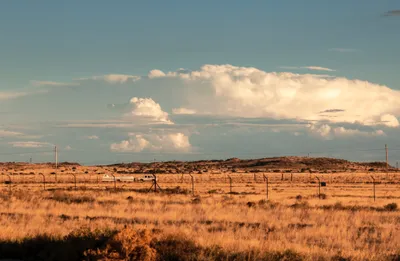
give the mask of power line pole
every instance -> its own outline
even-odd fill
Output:
[[[58,166],[58,154],[57,147],[56,145],[54,149],[55,155],[55,167],[57,170]]]

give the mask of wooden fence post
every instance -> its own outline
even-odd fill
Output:
[[[43,178],[43,189],[46,190],[46,186],[45,175],[43,173],[39,173],[39,176],[40,174]]]
[[[5,174],[9,179],[8,183],[9,187],[9,191],[11,194],[12,189],[11,184],[12,182],[11,175],[7,174]]]
[[[230,193],[232,193],[232,178],[228,175],[227,177],[229,178],[230,186]]]
[[[263,174],[264,181],[266,182],[266,199],[268,202],[269,198],[269,182],[268,177]]]
[[[194,188],[195,190],[194,183],[194,179],[193,175],[189,173],[189,174],[191,178],[192,186],[192,193],[193,197],[195,195],[195,191]]]
[[[376,201],[376,197],[375,184],[375,179],[371,174],[371,177],[373,181],[373,195],[374,203]]]
[[[114,185],[114,189],[116,192],[116,178],[114,174],[115,173],[110,174],[113,176]]]
[[[76,191],[77,187],[76,175],[72,173],[69,174],[72,175],[74,178],[75,189]]]
[[[318,196],[320,199],[321,192],[320,194],[321,185],[320,178],[318,177],[315,178],[318,180]]]

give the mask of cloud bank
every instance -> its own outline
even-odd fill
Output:
[[[50,143],[45,142],[27,141],[23,142],[19,141],[14,141],[16,142],[10,142],[8,143],[14,147],[19,148],[36,148],[49,147],[53,145]]]
[[[114,84],[118,83],[120,84],[130,82],[135,82],[141,79],[141,76],[122,74],[108,74],[106,75],[94,76],[90,77],[86,77],[74,79],[74,80],[78,81],[95,80],[103,80],[109,83]]]
[[[309,124],[308,127],[309,132],[315,136],[321,137],[325,139],[331,139],[335,137],[356,137],[354,136],[361,137],[373,137],[384,136],[386,135],[384,131],[382,130],[367,131],[363,131],[356,129],[349,129],[341,126],[339,127],[333,127],[327,124]]]
[[[282,69],[295,70],[299,70],[304,69],[318,71],[334,72],[337,71],[329,68],[318,66],[304,66],[300,67],[294,66],[283,66],[279,67]]]
[[[77,82],[73,82],[67,83],[69,82],[64,82],[46,81],[36,81],[34,80],[30,82],[34,86],[77,86],[81,84]]]
[[[127,140],[124,140],[119,143],[114,143],[110,146],[111,151],[118,152],[140,152],[144,151],[155,152],[189,152],[191,149],[191,147],[188,136],[182,133],[172,133],[168,134],[161,135],[153,134],[130,134],[131,137]]]
[[[351,80],[344,78],[321,78],[305,74],[267,72],[251,67],[239,67],[231,65],[204,65],[200,70],[188,72],[180,72],[156,73],[166,81],[173,79],[178,80],[186,87],[186,99],[179,105],[187,111],[197,114],[218,115],[251,118],[293,119],[315,121],[326,120],[331,122],[354,123],[364,125],[384,125],[390,127],[398,127],[399,123],[397,118],[400,114],[400,91],[393,90],[385,86],[359,80]],[[341,113],[329,118],[319,115],[320,112],[330,112],[331,108],[340,108]]]

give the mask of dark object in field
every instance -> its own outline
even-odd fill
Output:
[[[325,187],[326,186],[326,182],[321,182],[321,187]]]
[[[384,208],[385,210],[390,211],[396,211],[398,207],[396,203],[390,203],[384,206]]]
[[[247,202],[247,205],[249,208],[257,206],[256,205],[256,203],[254,202]]]

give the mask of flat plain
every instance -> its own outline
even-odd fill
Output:
[[[157,191],[152,188],[153,182],[102,182],[102,175],[115,172],[114,168],[86,167],[78,166],[72,170],[66,167],[55,170],[50,168],[23,169],[13,173],[1,175],[0,216],[0,257],[24,260],[400,260],[400,213],[397,207],[400,202],[400,173],[339,172],[333,173],[234,173],[227,171],[197,174],[157,174]],[[140,178],[143,174],[125,174]],[[327,183],[320,187],[319,181]],[[117,168],[119,172],[128,170]]]

